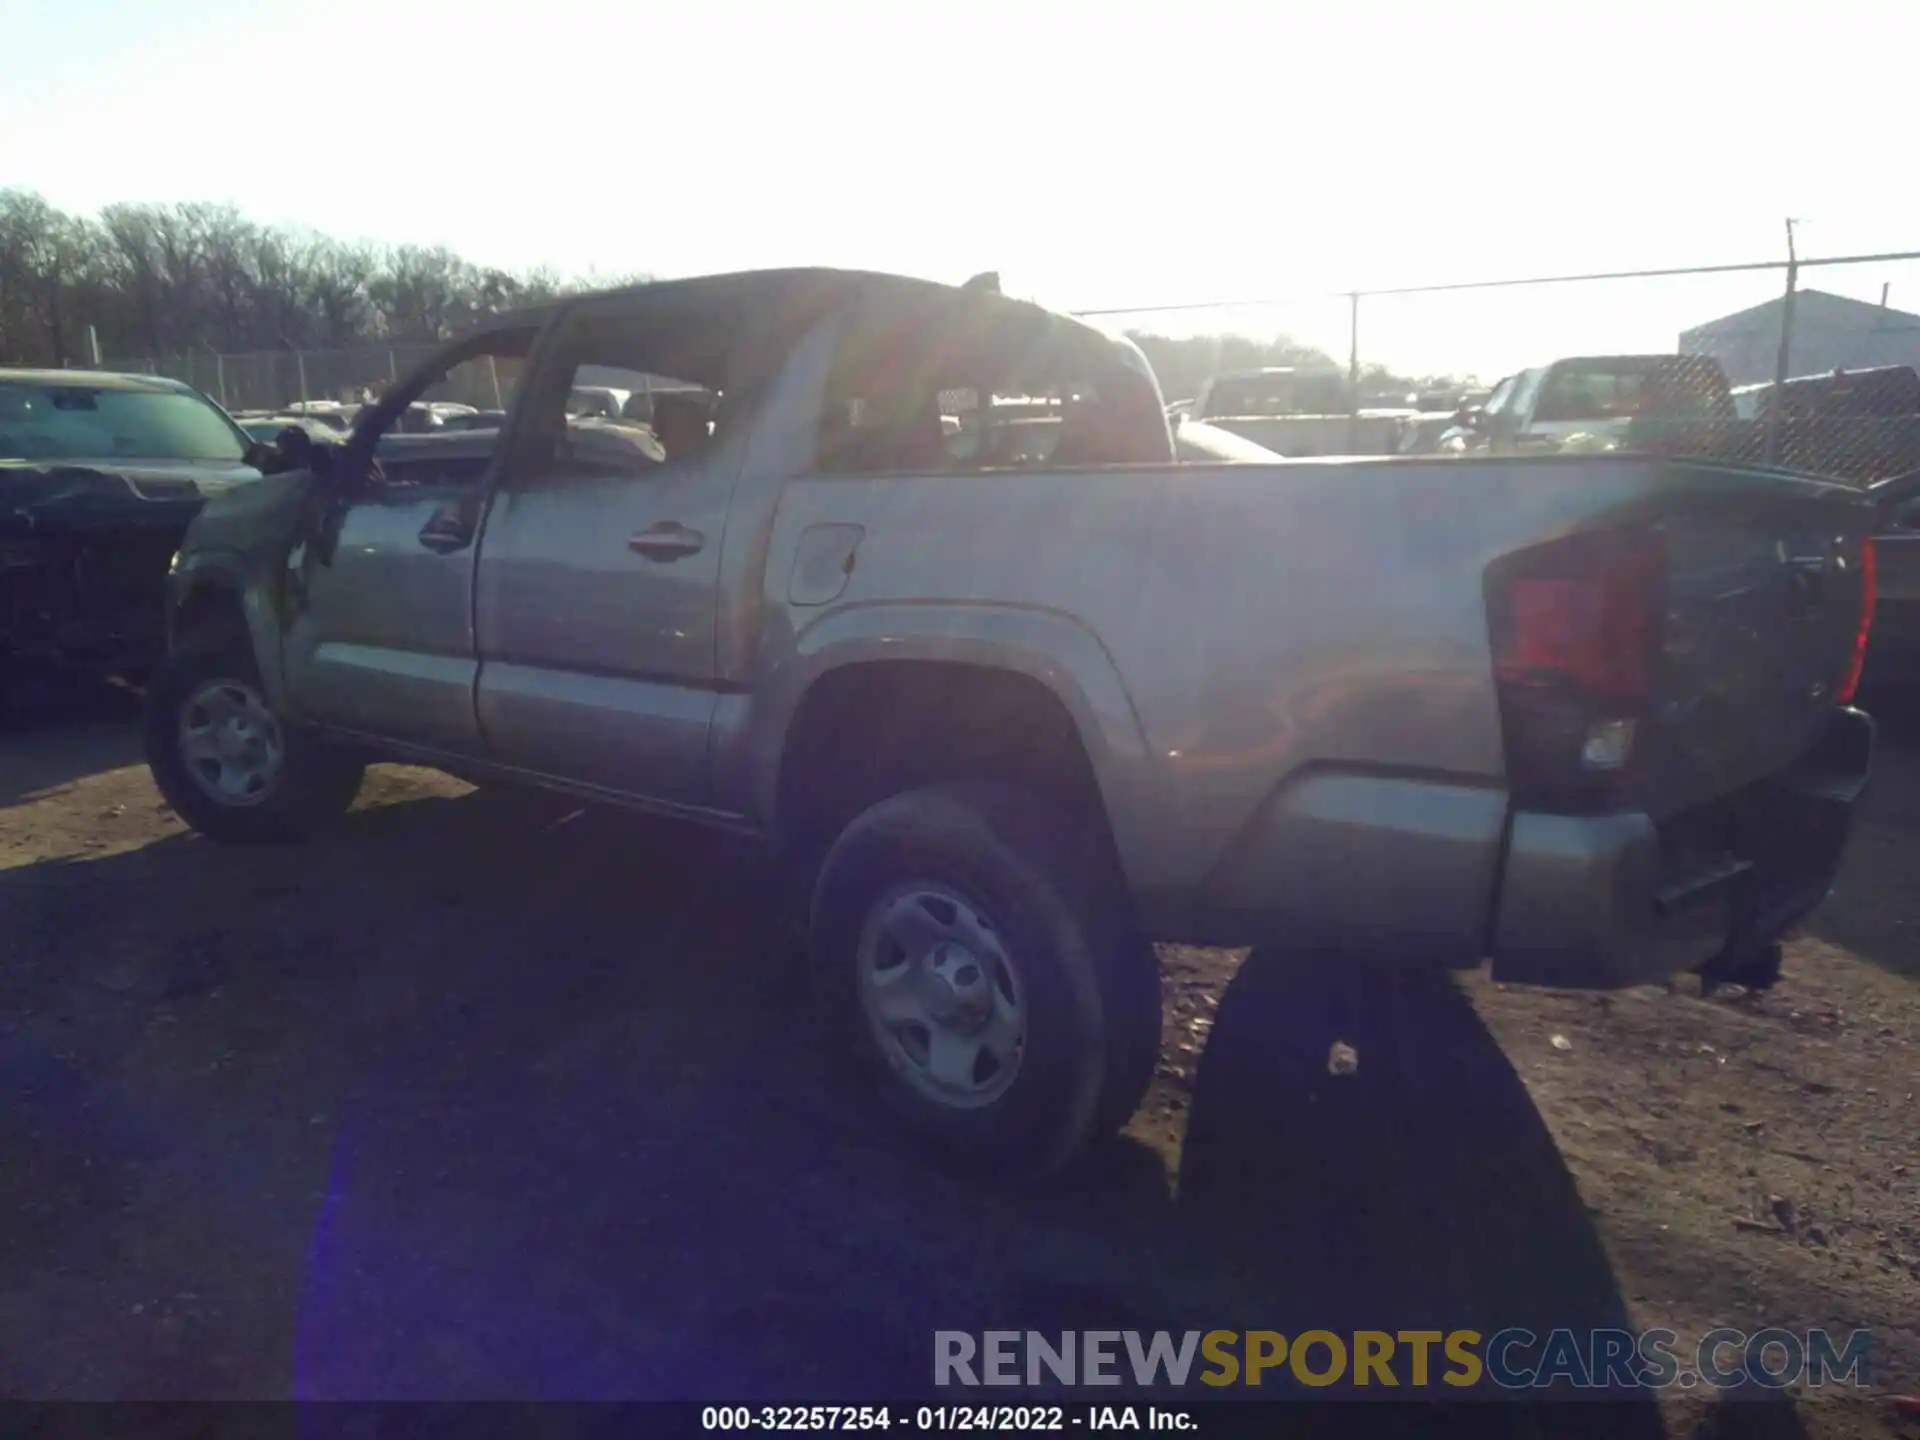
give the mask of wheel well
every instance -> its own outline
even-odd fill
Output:
[[[853,816],[891,794],[942,781],[989,779],[1015,782],[1047,796],[1095,825],[1109,844],[1104,806],[1092,765],[1073,718],[1058,696],[1041,682],[1021,673],[962,663],[887,661],[851,665],[824,675],[807,693],[789,728],[782,756],[775,821],[784,845],[805,864],[814,862]]]
[[[196,631],[233,628],[244,634],[246,626],[245,615],[238,591],[222,582],[207,582],[197,587],[183,599],[173,614],[170,632],[174,643],[178,644],[185,636]]]

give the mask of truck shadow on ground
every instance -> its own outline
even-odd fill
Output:
[[[139,693],[118,685],[44,681],[14,689],[12,677],[0,674],[0,743],[8,746],[4,765],[0,765],[0,809],[81,778],[140,761],[142,741],[137,724],[141,701]]]
[[[1,1113],[0,1331],[0,1394],[40,1396],[461,1398],[925,1399],[936,1330],[1539,1328],[1625,1325],[1625,1306],[1568,1175],[1518,1079],[1464,1004],[1414,1028],[1402,1054],[1357,1031],[1362,1063],[1352,1095],[1304,1102],[1285,957],[1252,955],[1224,1000],[1197,1082],[1177,1190],[1154,1150],[1118,1142],[1069,1180],[1021,1194],[955,1181],[886,1140],[826,1057],[798,975],[763,920],[769,892],[749,868],[681,836],[555,803],[478,794],[363,810],[311,847],[240,852],[176,837],[131,852],[0,872],[11,945],[0,970],[0,1077],[17,1101]],[[1650,1407],[1560,1406],[1524,1434],[1661,1434]]]

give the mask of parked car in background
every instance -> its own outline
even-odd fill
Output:
[[[836,1028],[878,1098],[921,1136],[995,1176],[1051,1170],[1127,1120],[1152,1076],[1163,1029],[1155,941],[1267,946],[1292,969],[1288,1031],[1311,1078],[1361,993],[1394,971],[1392,999],[1490,959],[1495,980],[1609,988],[1694,969],[1763,986],[1778,971],[1778,938],[1831,884],[1868,763],[1870,723],[1846,705],[1857,675],[1872,505],[1848,488],[1680,459],[1182,463],[1150,366],[1134,343],[997,293],[859,272],[796,270],[658,282],[496,319],[408,377],[337,446],[203,511],[182,549],[171,593],[172,652],[148,692],[146,754],[163,795],[194,828],[226,842],[278,841],[306,834],[348,808],[370,757],[395,757],[632,807],[760,844],[778,862]],[[528,363],[510,433],[478,474],[399,485],[372,467],[380,448],[483,437],[387,438],[405,404],[478,355]],[[674,375],[723,395],[711,430],[664,462],[602,442],[638,427],[565,416],[569,382],[583,367],[618,365]],[[1404,1073],[1384,1014],[1382,1083]]]
[[[288,403],[280,407],[278,413],[294,415],[320,422],[343,435],[349,429],[360,408],[359,403],[328,400],[303,400]]]
[[[465,428],[470,418],[480,413],[476,406],[459,402],[443,401],[416,401],[409,405],[398,426],[404,433],[433,433],[445,428]],[[339,439],[349,431],[363,406],[354,402],[326,401],[290,402],[273,413],[292,416],[309,423],[324,426],[333,432],[332,438]]]
[[[486,409],[476,410],[472,414],[445,417],[442,429],[452,431],[497,430],[504,424],[508,412],[504,410]]]
[[[1743,434],[1726,377],[1718,361],[1708,357],[1663,354],[1569,357],[1519,372],[1496,385],[1481,409],[1447,439],[1445,448],[1453,453],[1528,454],[1636,452],[1727,455]]]
[[[316,416],[273,412],[242,412],[234,415],[234,420],[251,439],[269,445],[275,443],[281,431],[289,427],[300,429],[313,439],[337,441],[346,433],[327,420]]]
[[[1473,411],[1463,404],[1456,403],[1450,408],[1418,411],[1402,421],[1397,436],[1395,453],[1408,456],[1444,453],[1446,437],[1456,434],[1470,435],[1473,424]]]
[[[1735,405],[1757,438],[1748,448],[1760,456],[1770,429],[1776,462],[1783,466],[1868,484],[1904,476],[1920,467],[1920,371],[1911,366],[1888,366],[1791,378],[1778,392],[1772,383],[1741,387],[1733,392]]]
[[[399,414],[394,423],[394,428],[401,433],[414,434],[424,434],[438,432],[448,427],[448,418],[432,404],[414,400]]]
[[[1468,403],[1467,392],[1460,389],[1431,389],[1419,391],[1408,397],[1408,405],[1420,414],[1453,413],[1465,408]]]
[[[1782,388],[1768,382],[1737,387],[1732,393],[1738,413],[1744,418],[1764,420],[1775,406],[1776,389],[1784,397],[1781,406],[1783,420],[1828,419],[1885,419],[1907,417],[1920,413],[1920,371],[1911,366],[1887,366],[1854,370],[1836,369],[1830,373],[1790,378]]]
[[[461,486],[473,483],[488,469],[499,432],[449,429],[431,433],[390,432],[381,437],[375,449],[381,483],[392,488]]]
[[[381,437],[374,451],[386,486],[458,487],[478,482],[489,466],[500,435],[498,428],[448,428],[431,434],[389,433]],[[646,427],[593,417],[566,417],[566,452],[583,463],[602,463],[630,468],[663,463],[665,455],[658,441]]]
[[[576,386],[571,389],[566,406],[567,413],[572,416],[607,418],[621,418],[633,392],[606,386]]]
[[[1299,457],[1342,455],[1386,455],[1396,453],[1401,423],[1414,412],[1404,407],[1363,409],[1351,414],[1351,389],[1345,376],[1333,371],[1303,370],[1290,367],[1269,367],[1258,370],[1225,373],[1208,378],[1189,407],[1173,416],[1176,424],[1195,419],[1234,433],[1282,456]]]
[[[206,496],[259,480],[257,444],[213,401],[184,383],[154,376],[65,370],[0,370],[0,673],[26,663],[46,663],[108,674],[139,675],[164,649],[165,592],[170,560]]]

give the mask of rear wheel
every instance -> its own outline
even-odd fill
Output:
[[[365,763],[285,723],[271,708],[245,637],[216,632],[189,638],[156,668],[148,688],[145,721],[146,753],[156,784],[173,809],[195,830],[217,840],[244,843],[280,842],[301,839],[345,811],[358,793]]]
[[[829,850],[815,888],[810,927],[813,953],[827,997],[871,1086],[907,1127],[951,1156],[1001,1174],[1032,1177],[1068,1164],[1094,1137],[1123,1123],[1137,1105],[1157,1053],[1160,1024],[1157,960],[1121,918],[1130,912],[1116,874],[1067,815],[1011,787],[976,784],[928,787],[882,800],[853,821]]]

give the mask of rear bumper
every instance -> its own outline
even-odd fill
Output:
[[[1137,892],[1141,916],[1156,939],[1225,946],[1272,944],[1344,954],[1376,963],[1465,970],[1490,959],[1497,980],[1576,988],[1608,988],[1634,984],[1719,962],[1735,970],[1812,910],[1830,889],[1842,857],[1855,804],[1865,787],[1872,747],[1873,723],[1857,710],[1836,710],[1819,741],[1786,770],[1662,822],[1641,813],[1577,816],[1511,810],[1505,790],[1416,777],[1324,772],[1298,778],[1268,798],[1195,895],[1163,897]]]
[[[1856,710],[1836,711],[1820,741],[1789,768],[1727,796],[1658,824],[1643,814],[1582,817],[1515,812],[1488,945],[1496,980],[1586,988],[1614,987],[1642,982],[1718,961],[1737,966],[1806,916],[1829,891],[1841,861],[1854,807],[1866,784],[1872,746],[1872,721]]]

